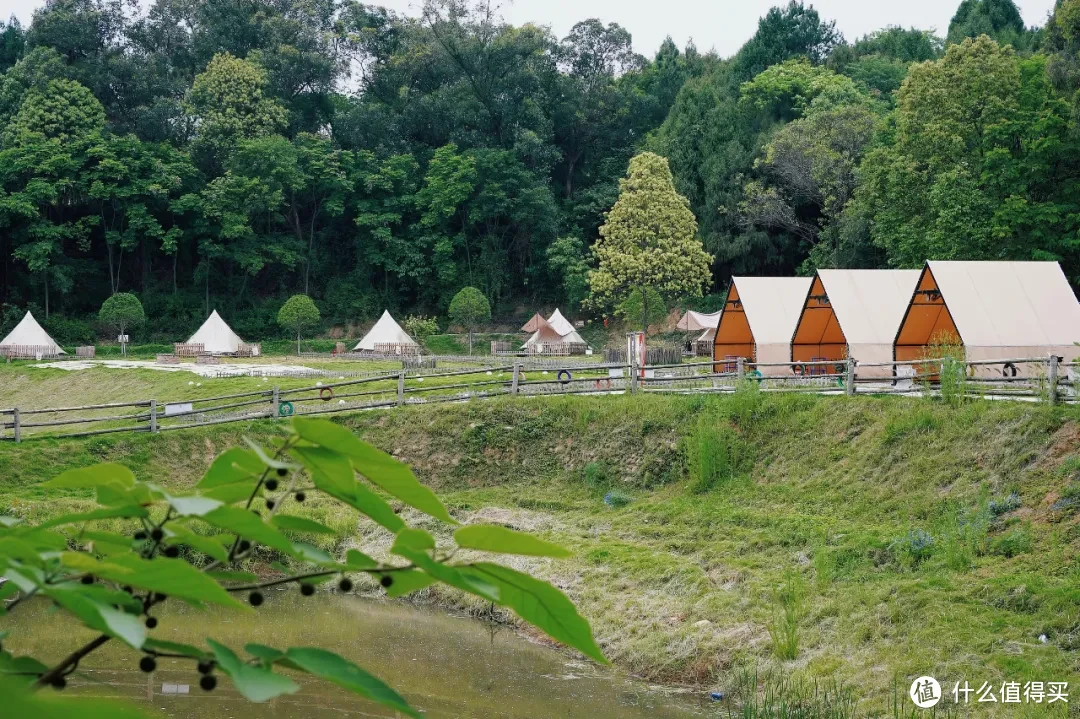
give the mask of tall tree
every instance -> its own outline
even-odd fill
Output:
[[[1025,25],[1019,10],[1013,0],[962,0],[950,23],[947,38],[949,44],[961,43],[965,38],[976,38],[982,35],[987,35],[1002,44],[1011,44],[1018,49],[1031,49],[1033,40]]]
[[[651,290],[669,298],[699,295],[710,282],[709,268],[712,260],[695,236],[697,225],[687,199],[676,192],[667,159],[646,151],[632,159],[626,178],[620,182],[621,193],[600,231],[601,238],[593,247],[598,267],[589,274],[592,305],[609,308],[636,289],[642,296],[642,330],[647,330],[649,311],[647,299]]]

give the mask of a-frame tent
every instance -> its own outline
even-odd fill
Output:
[[[677,323],[676,328],[683,331],[688,332],[716,329],[719,321],[722,314],[722,310],[714,313],[704,313],[688,310]]]
[[[520,331],[527,333],[534,333],[539,330],[543,326],[548,324],[544,317],[538,312],[536,312],[525,325],[521,327]]]
[[[0,356],[32,358],[61,355],[65,353],[55,341],[41,326],[33,316],[31,312],[27,311],[22,320],[0,342]]]
[[[726,359],[726,366],[739,357],[751,362],[790,362],[790,343],[812,280],[808,277],[733,277],[724,308],[721,312],[713,343],[713,357],[718,363]],[[730,367],[722,367],[718,364],[714,371],[729,371]],[[774,369],[763,374],[776,374],[783,370]]]
[[[962,345],[967,360],[1045,358],[1051,353],[1072,362],[1080,353],[1080,306],[1058,262],[930,261],[922,269],[895,337],[894,358],[899,361],[925,359],[942,351],[937,345]],[[979,366],[977,374],[988,376],[1001,374],[1004,365]],[[1018,375],[1027,373],[1025,364],[1015,364]]]
[[[354,351],[374,352],[378,350],[385,350],[391,353],[398,354],[417,351],[419,346],[400,326],[392,317],[387,309],[375,324],[363,337],[354,348]]]
[[[897,331],[920,275],[920,270],[822,270],[818,271],[807,294],[792,340],[790,358],[795,363],[822,361],[846,361],[849,357],[861,363],[888,363],[893,361],[893,346]],[[857,372],[859,377],[885,377],[893,375],[892,366],[858,367]],[[841,371],[836,365],[805,366],[805,374],[831,374]]]
[[[224,320],[215,309],[194,334],[183,344],[190,345],[202,345],[204,352],[210,354],[236,354],[245,343],[231,328]]]
[[[531,347],[540,352],[545,345],[564,344],[564,339],[546,319],[540,317],[535,330],[526,342],[522,346],[522,350]]]

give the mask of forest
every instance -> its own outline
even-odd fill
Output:
[[[556,305],[577,316],[599,317],[611,309],[589,300],[594,246],[633,156],[648,151],[667,158],[677,191],[688,199],[700,240],[712,260],[710,285],[702,297],[665,296],[665,302],[707,310],[718,306],[731,274],[806,274],[820,267],[915,267],[933,259],[1055,259],[1080,287],[1080,0],[1061,0],[1043,26],[1027,27],[1012,0],[961,0],[945,36],[893,26],[850,41],[808,4],[795,0],[767,11],[753,36],[730,58],[665,41],[650,58],[634,53],[629,32],[616,24],[585,18],[561,39],[540,25],[510,26],[485,1],[427,0],[415,18],[347,0],[48,0],[25,28],[15,19],[0,24],[0,276],[4,328],[30,307],[60,342],[89,341],[101,331],[93,320],[102,302],[117,291],[138,294],[151,321],[147,339],[177,340],[216,307],[243,337],[279,337],[275,314],[290,294],[310,294],[328,325],[357,325],[391,312],[445,316],[450,299],[464,286],[479,287],[500,319]]]

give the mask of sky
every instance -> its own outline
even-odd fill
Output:
[[[692,39],[700,51],[714,49],[723,57],[733,55],[755,31],[758,19],[773,5],[781,4],[781,0],[579,0],[504,0],[501,10],[506,20],[516,25],[530,22],[549,26],[557,36],[563,37],[577,21],[595,17],[606,23],[615,22],[632,32],[635,51],[650,57],[669,34],[681,48]],[[849,41],[888,25],[934,30],[943,36],[960,0],[810,0],[823,18],[835,20],[838,28]],[[1056,0],[1016,0],[1027,25],[1043,25]],[[29,23],[35,8],[42,6],[45,0],[0,0],[0,18],[15,14],[25,25]],[[400,13],[416,14],[422,0],[367,0],[369,4],[381,4]]]

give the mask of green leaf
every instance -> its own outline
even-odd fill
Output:
[[[339,567],[338,563],[325,551],[311,544],[300,542],[296,542],[292,544],[294,556],[308,562],[322,567],[333,568]]]
[[[122,465],[114,463],[102,463],[93,466],[68,470],[62,473],[53,479],[45,482],[43,486],[51,488],[80,488],[116,485],[122,488],[129,488],[135,484],[135,478],[131,470]]]
[[[420,713],[410,707],[400,695],[383,682],[354,664],[331,652],[316,648],[289,648],[285,656],[300,669],[396,711],[412,717],[421,717]]]
[[[429,586],[437,580],[430,575],[418,570],[413,569],[387,573],[393,580],[391,586],[386,589],[387,596],[394,598],[404,596]]]
[[[293,417],[293,426],[301,437],[332,451],[349,457],[355,469],[369,480],[393,496],[420,511],[448,523],[457,523],[430,489],[419,483],[409,466],[395,459],[389,455],[362,441],[347,429],[330,421],[300,417]]]
[[[0,652],[0,675],[5,674],[42,674],[47,672],[50,668],[33,657],[29,656],[14,657],[6,652]],[[9,710],[9,705],[5,702],[8,697],[4,696],[5,704],[5,711]]]
[[[454,533],[455,541],[459,547],[490,552],[531,556],[562,557],[570,556],[570,552],[563,548],[530,535],[497,525],[477,525],[465,526]]]
[[[435,541],[433,536],[429,532],[419,529],[406,528],[400,531],[396,536],[390,552],[396,553],[402,548],[418,552],[423,552],[435,549]]]
[[[182,497],[169,497],[169,503],[178,516],[202,516],[211,511],[223,505],[221,501],[212,498],[201,496],[186,496]]]
[[[573,603],[558,589],[547,583],[498,564],[488,563],[478,563],[467,567],[461,567],[461,573],[468,576],[477,576],[497,586],[499,591],[498,604],[510,608],[521,618],[545,632],[553,638],[580,651],[598,662],[608,663],[594,640],[588,622],[579,615]]]
[[[149,516],[147,510],[137,505],[123,505],[125,506],[109,507],[81,513],[74,513],[61,515],[37,525],[37,529],[42,529],[94,520],[117,518],[136,518]]]
[[[59,697],[46,692],[32,693],[24,683],[9,678],[0,681],[0,694],[3,698],[4,716],[17,717],[32,717],[36,719],[70,719],[74,717],[81,719],[151,719],[151,715],[128,703],[112,700],[89,698],[85,696]]]
[[[42,565],[42,560],[38,551],[32,544],[20,538],[12,537],[0,537],[0,556],[10,557],[31,564],[38,565]]]
[[[218,667],[229,676],[239,692],[251,702],[264,702],[284,694],[292,694],[299,690],[299,686],[289,678],[275,673],[265,668],[241,662],[231,649],[209,638],[206,643],[212,648]]]
[[[378,562],[369,556],[357,550],[350,549],[346,553],[346,564],[349,569],[353,569],[360,570],[378,567]]]
[[[0,515],[0,527],[12,527],[22,523],[22,520],[18,518],[5,515]]]
[[[147,638],[143,645],[143,650],[153,650],[159,652],[175,654],[180,654],[197,659],[204,659],[210,655],[207,651],[191,645],[162,640],[151,638]]]
[[[287,538],[252,512],[238,507],[222,506],[202,516],[201,519],[212,525],[235,533],[239,536],[258,542],[272,548],[288,553],[292,552],[292,544]]]
[[[71,584],[65,587],[52,587],[45,590],[45,594],[74,615],[90,628],[120,639],[136,649],[140,649],[146,638],[146,628],[138,616],[118,611],[111,606],[100,603],[79,591],[80,585]]]
[[[216,539],[198,534],[180,524],[172,523],[169,527],[169,531],[173,536],[168,539],[167,544],[184,544],[205,554],[218,561],[226,562],[228,558],[228,553],[225,547]]]
[[[309,472],[316,487],[327,494],[353,507],[390,531],[396,533],[406,525],[382,498],[356,480],[354,472],[347,459],[335,453],[319,447],[312,448],[294,448],[293,453],[300,459]]]
[[[424,551],[416,550],[396,540],[390,551],[405,558],[417,567],[441,582],[481,597],[488,601],[498,603],[500,599],[498,587],[484,579],[473,574],[466,574],[455,567],[436,561]]]
[[[217,500],[225,504],[234,504],[238,502],[245,501],[254,493],[256,486],[256,481],[250,480],[218,486],[204,491],[203,494],[205,497]]]
[[[316,521],[301,517],[291,515],[275,514],[271,520],[271,523],[278,528],[283,530],[306,533],[337,534],[334,530]]]
[[[239,603],[212,579],[182,560],[162,557],[157,557],[152,560],[145,560],[133,555],[110,557],[110,562],[131,570],[130,573],[113,576],[97,572],[94,573],[104,578],[191,602],[207,602],[235,608],[248,609],[246,605]]]
[[[271,457],[256,443],[245,437],[245,442],[257,456],[260,461],[265,465],[274,469],[284,469],[288,471],[294,470],[299,468],[297,465],[275,459]]]
[[[257,658],[266,666],[271,665],[285,658],[285,653],[271,647],[256,643],[250,643],[245,645],[244,650],[249,654]]]
[[[254,452],[237,447],[226,451],[215,459],[203,477],[195,486],[199,489],[208,489],[256,478],[264,471],[265,467]]]

